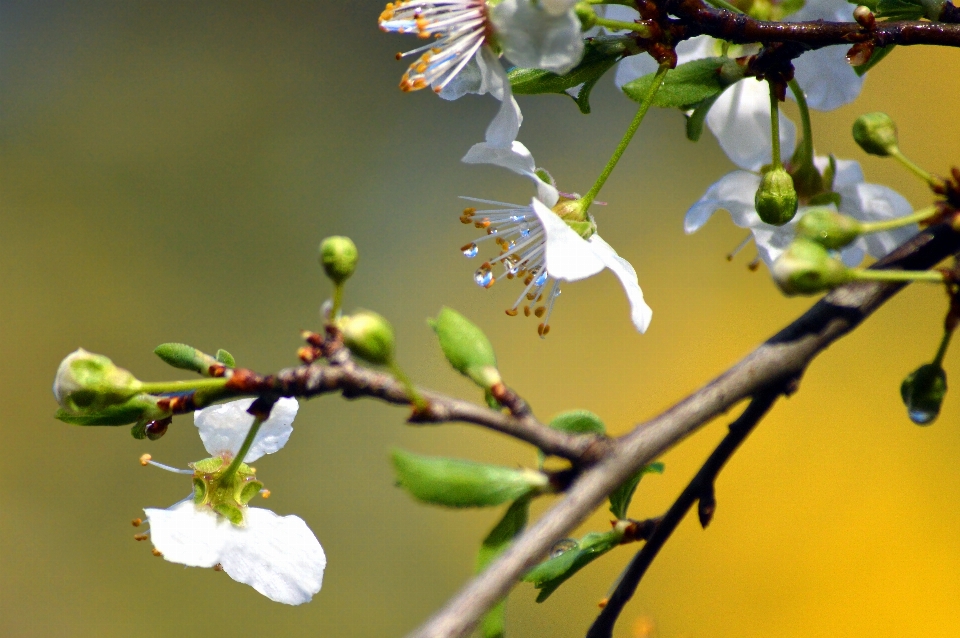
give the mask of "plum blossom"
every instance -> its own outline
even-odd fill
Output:
[[[487,231],[484,236],[462,247],[463,254],[471,259],[479,254],[479,244],[491,238],[498,246],[501,254],[484,262],[475,273],[475,283],[487,289],[498,280],[494,268],[502,269],[500,276],[521,281],[525,286],[516,301],[506,312],[510,316],[518,315],[522,304],[524,315],[533,314],[542,320],[537,331],[543,337],[549,332],[549,321],[563,281],[576,281],[595,275],[607,267],[620,279],[631,307],[631,319],[638,331],[645,333],[653,313],[644,300],[635,269],[596,233],[596,225],[591,216],[575,216],[577,195],[560,194],[545,171],[536,168],[532,155],[522,143],[514,141],[508,149],[494,147],[483,143],[475,145],[462,160],[468,163],[485,163],[507,168],[534,181],[538,193],[527,206],[474,198],[463,198],[473,202],[486,205],[488,209],[467,208],[461,216],[461,221]]]
[[[422,39],[432,39],[428,44],[397,55],[398,59],[411,55],[420,54],[403,76],[400,85],[405,92],[430,87],[444,99],[456,99],[467,93],[489,93],[503,103],[495,119],[498,129],[519,128],[522,118],[505,72],[498,58],[502,54],[519,66],[544,69],[562,74],[573,68],[584,54],[579,20],[572,9],[576,0],[504,0],[494,3],[483,0],[403,0],[387,4],[378,21],[383,31],[418,35]],[[507,147],[516,136],[516,130],[499,141]]]
[[[684,222],[685,232],[692,233],[702,228],[717,210],[726,210],[736,226],[749,229],[756,244],[760,258],[770,267],[793,240],[797,221],[811,205],[801,205],[794,220],[782,226],[772,226],[761,221],[754,207],[754,196],[761,179],[758,174],[739,170],[728,174],[709,187],[705,195],[688,210]],[[906,199],[888,187],[866,183],[860,165],[854,160],[836,160],[836,171],[831,190],[840,196],[839,211],[863,222],[883,221],[909,215],[913,210]],[[841,257],[848,266],[857,266],[866,254],[879,259],[918,231],[914,224],[893,230],[868,234],[860,237],[841,251]],[[815,167],[822,173],[828,168],[829,158],[815,157]]]
[[[246,411],[254,400],[246,399],[209,407],[195,412],[195,422],[206,450],[214,457],[190,465],[192,470],[175,470],[144,458],[144,462],[181,473],[194,475],[195,494],[167,509],[144,509],[150,526],[149,537],[157,551],[167,560],[189,566],[221,569],[236,581],[247,584],[271,600],[292,605],[308,602],[321,588],[326,559],[323,549],[304,521],[296,516],[280,516],[267,509],[248,507],[247,503],[261,487],[248,463],[282,448],[289,438],[298,407],[296,399],[283,398],[275,404],[268,419],[264,421],[235,476],[222,484],[216,481],[239,451],[254,418]]]
[[[769,90],[766,83],[747,77],[731,86],[722,93],[708,113],[706,123],[731,161],[745,170],[757,170],[772,161],[771,148]],[[832,110],[852,101],[859,95],[863,81],[846,60],[844,47],[833,46],[807,52],[794,60],[795,78],[805,93],[808,105],[815,110]],[[787,17],[785,21],[810,21],[820,19],[835,21],[852,21],[854,5],[841,0],[808,0],[803,8]],[[679,64],[703,58],[723,55],[723,42],[708,36],[698,36],[682,42],[676,48]],[[618,65],[616,83],[619,88],[633,80],[656,71],[657,65],[649,55],[642,54],[627,57]],[[792,153],[795,136],[795,125],[781,113],[779,117],[782,155],[788,156]],[[608,17],[629,22],[638,18],[637,11],[618,5],[611,5],[607,7]],[[753,48],[732,46],[727,54],[743,55],[754,52]]]

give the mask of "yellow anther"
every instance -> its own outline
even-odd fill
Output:
[[[147,453],[140,456],[139,461],[142,467],[148,465],[149,461],[152,460],[152,456],[148,453]]]
[[[260,495],[265,499],[270,497],[271,493],[272,492],[268,489],[263,489],[260,491]]]
[[[517,316],[518,312],[517,308],[510,308],[512,309],[508,309],[505,311],[506,315],[510,316],[512,317]]]
[[[546,310],[545,306],[540,306],[535,309],[534,313],[538,318],[542,318],[546,311]]]
[[[151,551],[152,555],[156,557],[162,557],[163,553],[159,550],[155,548],[154,547]]]
[[[549,333],[550,327],[549,325],[546,325],[542,323],[538,325],[538,333],[541,337],[545,336]]]
[[[525,305],[524,308],[524,315],[527,317],[531,316],[529,315],[531,314],[529,305]]]
[[[526,296],[527,300],[532,301],[535,299],[536,295],[536,293],[530,292],[532,293],[527,293]]]
[[[465,252],[473,248],[475,244],[470,243],[465,245],[460,248],[461,252]]]
[[[472,207],[468,207],[463,210],[463,216],[469,217],[473,216],[476,212],[476,208]]]
[[[494,285],[496,281],[496,277],[491,277],[491,280],[483,287],[487,289],[488,289]]]
[[[402,52],[397,52],[395,55],[395,59],[398,61],[400,61],[401,60],[403,56]]]
[[[222,564],[218,563],[213,567],[214,571],[220,572],[224,571]]]
[[[524,279],[524,283],[525,285],[529,285],[533,280],[533,275],[531,274]]]
[[[133,538],[137,541],[143,541],[148,539],[150,535],[146,534],[135,534]]]
[[[131,522],[134,527],[138,527],[143,523],[142,519],[138,518],[134,518]]]

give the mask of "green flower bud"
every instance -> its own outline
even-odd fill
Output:
[[[355,271],[358,259],[358,251],[355,244],[350,238],[341,236],[333,236],[325,239],[321,242],[319,249],[319,260],[329,278],[337,285],[343,284]]]
[[[783,167],[775,167],[764,173],[755,196],[755,207],[761,220],[771,225],[780,226],[785,224],[792,220],[798,208],[798,197],[794,185],[793,179]]]
[[[76,415],[97,413],[111,407],[125,403],[128,399],[138,393],[143,384],[128,371],[118,367],[107,357],[87,352],[81,348],[67,356],[61,363],[56,374],[53,389],[54,396],[65,412]]]
[[[165,343],[158,346],[153,352],[165,362],[175,368],[188,370],[202,374],[208,374],[210,367],[220,364],[217,359],[189,345],[180,343]]]
[[[940,365],[932,363],[923,365],[906,377],[901,386],[901,395],[908,412],[909,417],[916,425],[930,425],[938,415],[947,390],[946,373]]]
[[[862,225],[858,220],[830,209],[823,208],[810,210],[801,217],[796,226],[797,236],[809,239],[832,251],[846,246],[859,237],[862,231]]]
[[[392,327],[387,320],[377,313],[370,311],[361,311],[350,316],[343,318],[340,323],[344,343],[354,355],[373,364],[386,365],[392,362],[394,358],[395,339]]]
[[[581,30],[587,30],[596,25],[597,16],[592,6],[586,2],[577,2],[574,6],[574,11],[581,23]]]
[[[458,371],[472,380],[480,387],[488,390],[495,384],[502,381],[497,368],[496,357],[491,343],[482,330],[463,316],[452,309],[443,307],[435,320],[430,320],[429,323],[437,335],[442,351],[451,365]]]
[[[136,424],[145,426],[148,422],[165,418],[171,416],[172,412],[167,408],[159,407],[160,397],[145,394],[138,394],[121,403],[117,403],[98,409],[89,409],[79,412],[61,408],[55,415],[57,419],[69,424],[87,426],[116,426],[132,424]],[[147,436],[144,429],[143,434]]]
[[[855,141],[867,153],[883,157],[890,155],[898,149],[898,138],[896,125],[887,114],[880,112],[875,112],[862,115],[855,121],[852,131]]]
[[[797,238],[773,264],[772,275],[775,282],[785,295],[811,295],[826,291],[847,282],[850,278],[848,268],[838,259],[832,257],[822,245],[809,239]]]

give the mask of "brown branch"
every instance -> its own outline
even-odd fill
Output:
[[[726,463],[769,410],[781,393],[776,391],[770,391],[757,395],[744,411],[729,427],[728,434],[724,437],[677,499],[655,526],[653,532],[641,550],[634,556],[605,606],[587,633],[587,638],[610,638],[615,624],[624,607],[632,597],[644,574],[695,502],[701,501],[701,523],[705,527],[712,513],[712,502],[713,486],[716,478]],[[712,501],[708,503],[709,513],[704,516],[704,495],[710,495]]]
[[[667,13],[678,17],[671,30],[678,39],[685,39],[704,34],[739,44],[762,43],[798,43],[810,50],[832,45],[848,45],[869,42],[878,47],[893,45],[927,45],[960,46],[960,24],[918,21],[895,21],[877,22],[871,29],[854,22],[786,22],[758,20],[745,15],[711,7],[700,0],[666,0],[664,7]],[[944,15],[952,20],[955,12],[945,11]]]
[[[641,467],[649,463],[715,417],[729,409],[742,399],[778,389],[796,381],[819,352],[852,330],[883,303],[903,288],[902,284],[860,282],[846,285],[834,290],[786,328],[771,338],[726,372],[659,416],[639,425],[627,435],[616,440],[605,457],[581,474],[562,499],[529,528],[483,572],[471,581],[425,624],[410,634],[410,638],[450,638],[467,636],[485,612],[508,593],[520,577],[548,553],[555,542],[567,536],[616,488]],[[927,269],[960,250],[960,235],[944,223],[921,232],[875,266],[879,268]]]

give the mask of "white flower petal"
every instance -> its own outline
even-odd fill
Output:
[[[833,110],[853,101],[860,95],[865,77],[858,76],[846,58],[847,48],[840,46],[832,46],[805,53],[795,60],[795,78],[804,92],[810,108],[821,111]],[[792,92],[788,91],[788,95],[793,96]]]
[[[236,581],[247,584],[271,600],[292,605],[297,605],[310,601],[313,595],[321,589],[326,560],[323,549],[315,536],[303,520],[296,516],[280,516],[269,510],[258,508],[247,508],[246,528],[239,528],[231,525],[220,562],[228,575]]]
[[[716,137],[721,147],[731,160],[742,168],[755,171],[772,161],[770,122],[769,84],[749,78],[738,82],[725,90],[716,101],[707,116],[706,123]],[[789,159],[794,151],[796,132],[794,124],[780,112],[781,159]]]
[[[848,160],[836,159],[836,172],[833,183],[833,190],[838,192],[839,190],[859,184],[864,182],[865,178],[859,163],[854,160]],[[829,164],[829,158],[822,156],[816,156],[814,159],[814,165],[821,174],[825,172]]]
[[[549,8],[546,3],[536,3],[529,0],[503,0],[488,10],[490,19],[498,42],[507,58],[521,67],[545,69],[560,74],[566,73],[576,65],[582,57],[584,48],[579,19],[568,9],[555,14],[551,11],[562,8],[561,0],[553,0]]]
[[[212,567],[220,561],[226,541],[225,536],[221,532],[224,526],[230,527],[231,523],[207,508],[198,508],[191,499],[167,509],[148,508],[144,510],[150,526],[150,540],[168,561],[195,567]]]
[[[794,223],[778,227],[759,222],[757,226],[751,228],[759,256],[768,267],[772,267],[773,263],[786,249],[793,240],[795,235],[794,230]]]
[[[509,146],[505,147],[494,146],[485,142],[475,144],[460,161],[471,164],[490,164],[502,167],[527,177],[533,180],[538,189],[538,198],[549,207],[555,205],[559,198],[559,193],[554,186],[543,181],[536,173],[536,167],[532,155],[525,145],[517,141],[513,141]]]
[[[252,397],[209,407],[195,412],[195,424],[206,449],[213,457],[225,453],[234,455],[238,452],[255,418],[246,411],[253,402]],[[292,424],[298,409],[298,401],[292,398],[281,398],[274,406],[268,419],[262,424],[252,445],[244,459],[248,464],[266,454],[274,453],[285,445],[292,432]]]
[[[326,561],[322,548],[314,535],[302,520],[295,516],[280,517],[271,511],[258,508],[247,508],[245,527],[238,527],[206,508],[199,508],[190,500],[167,509],[144,509],[150,525],[150,539],[168,561],[196,567],[212,567],[219,563],[231,578],[249,585],[272,600],[293,605],[307,602],[320,590]]]
[[[595,253],[584,239],[574,231],[557,215],[535,197],[532,201],[532,208],[543,226],[546,237],[545,246],[547,272],[551,277],[568,281],[575,281],[595,275],[604,269],[605,264]]]
[[[611,270],[619,279],[627,295],[631,308],[631,320],[639,332],[644,333],[649,326],[652,316],[652,310],[645,302],[642,291],[638,283],[638,278],[635,270],[629,262],[619,256],[615,250],[596,233],[589,238],[588,243],[607,268]]]
[[[689,209],[685,217],[684,224],[685,232],[689,234],[699,230],[717,210],[727,210],[736,225],[743,228],[750,227],[760,222],[754,207],[754,195],[760,184],[760,176],[744,171],[734,171],[726,175],[709,187],[705,195]]]
[[[437,95],[446,100],[456,100],[466,94],[482,94],[487,92],[482,71],[478,62],[479,54],[470,59],[467,63],[441,90]]]
[[[841,196],[840,211],[865,222],[887,220],[902,217],[912,213],[912,208],[906,199],[891,189],[881,185],[862,183],[838,191]],[[920,230],[915,223],[907,226],[887,231],[868,234],[859,238],[856,243],[871,256],[878,259],[886,255]]]

